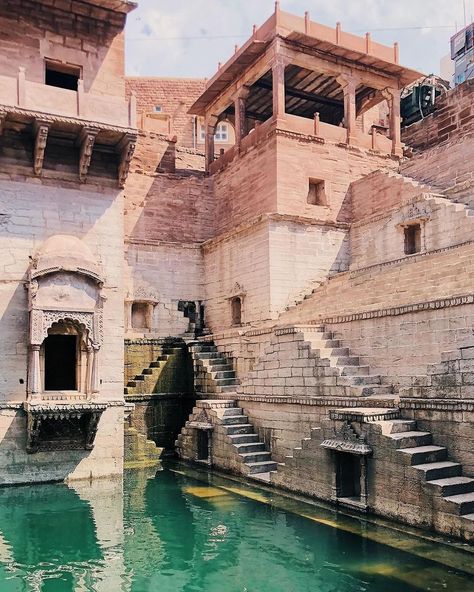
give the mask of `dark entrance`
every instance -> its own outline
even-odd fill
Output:
[[[207,430],[198,429],[197,434],[197,461],[209,461],[209,434]]]
[[[70,390],[77,390],[76,366],[77,358],[77,336],[73,335],[49,335],[45,340],[44,344],[45,364],[45,391]]]
[[[361,475],[361,464],[359,456],[347,453],[337,452],[336,454],[337,470],[337,496],[340,498],[349,498],[360,499],[361,495],[361,489],[360,485]]]

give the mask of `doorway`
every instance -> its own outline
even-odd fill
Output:
[[[197,460],[203,462],[209,462],[209,433],[207,430],[199,429],[197,431]]]
[[[53,334],[48,336],[44,341],[45,371],[45,391],[77,390],[77,335],[57,335]]]
[[[356,455],[343,452],[336,452],[336,459],[337,464],[336,469],[336,478],[337,498],[350,498],[354,500],[361,500],[361,464],[360,457]]]

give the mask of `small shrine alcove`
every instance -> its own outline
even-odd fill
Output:
[[[28,451],[59,449],[92,448],[98,422],[106,405],[97,401],[100,389],[99,372],[99,354],[103,339],[102,322],[104,297],[102,293],[103,281],[99,266],[87,245],[74,236],[56,235],[45,241],[32,260],[28,274],[29,326],[28,393],[25,406],[28,416]]]

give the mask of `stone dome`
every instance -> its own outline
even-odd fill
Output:
[[[47,239],[41,246],[34,257],[31,272],[32,278],[62,270],[84,274],[89,276],[98,281],[102,281],[99,266],[89,247],[80,239],[71,235],[56,235]]]

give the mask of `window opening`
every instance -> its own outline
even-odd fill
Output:
[[[307,198],[307,203],[311,205],[326,206],[327,202],[325,190],[325,182],[321,180],[313,179],[309,179],[309,186]]]
[[[404,228],[404,246],[405,254],[409,255],[417,253],[421,251],[421,228],[420,224],[412,224]]]
[[[359,500],[361,496],[361,488],[360,484],[361,476],[361,462],[359,456],[342,452],[336,452],[336,459],[337,464],[336,468],[337,490],[339,498],[351,498],[355,500]]]
[[[242,304],[241,299],[240,297],[236,297],[231,300],[232,325],[240,325],[242,321]]]
[[[80,67],[76,66],[48,61],[45,62],[45,84],[51,86],[58,87],[70,90],[77,91],[78,87],[78,82],[81,77],[81,71]]]

